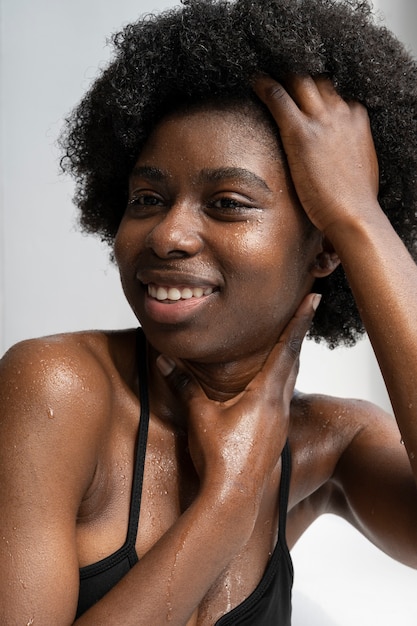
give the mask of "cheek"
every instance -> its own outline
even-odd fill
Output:
[[[245,266],[252,293],[246,295],[256,300],[260,311],[264,304],[270,307],[270,313],[272,317],[281,315],[284,302],[290,307],[297,306],[299,301],[312,286],[314,280],[311,273],[311,268],[314,262],[317,247],[316,238],[307,236],[305,224],[295,219],[293,221],[279,224],[273,223],[259,225],[255,231],[247,234],[241,246],[242,258],[246,260]]]
[[[138,233],[134,234],[126,222],[122,221],[117,232],[114,243],[114,256],[117,264],[120,269],[127,265],[130,265],[139,241]]]

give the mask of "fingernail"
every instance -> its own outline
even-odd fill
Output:
[[[314,311],[316,311],[320,303],[322,296],[322,294],[314,294],[314,296],[312,300],[312,306]]]
[[[175,367],[175,362],[171,359],[168,357],[164,355],[159,355],[156,360],[156,363],[160,371],[164,376],[169,376],[167,375],[171,374]]]

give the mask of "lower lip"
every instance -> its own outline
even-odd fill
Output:
[[[150,296],[146,292],[145,301],[145,310],[148,316],[157,322],[167,324],[177,324],[188,320],[196,315],[196,313],[209,304],[216,292],[213,292],[212,294],[198,298],[192,298],[184,300],[172,301],[160,301]]]

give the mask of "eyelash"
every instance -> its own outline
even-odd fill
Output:
[[[254,206],[249,199],[245,202],[239,199],[232,198],[226,195],[209,200],[206,204],[206,209],[211,216],[215,218],[217,216],[220,218],[229,216],[238,218],[240,214],[259,208]],[[147,210],[158,209],[165,206],[169,206],[162,197],[149,192],[142,192],[132,197],[128,202],[128,207],[136,208],[145,215]]]
[[[226,196],[213,200],[212,200],[207,203],[208,208],[223,209],[231,209],[250,208],[240,201]],[[230,206],[217,206],[215,205],[220,202],[222,203],[226,203]]]
[[[158,206],[163,201],[156,196],[149,193],[142,193],[128,200],[128,206]],[[141,200],[149,199],[155,201],[148,204]]]

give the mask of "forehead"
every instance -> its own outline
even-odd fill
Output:
[[[246,155],[257,153],[274,162],[286,163],[280,140],[278,129],[267,110],[262,105],[251,102],[238,102],[226,103],[215,103],[193,104],[179,108],[165,116],[156,124],[142,150],[139,159],[159,148],[168,148],[169,142],[175,142],[178,148],[185,145],[189,148],[193,148],[196,153],[214,154],[216,150],[228,154],[228,158],[242,159]]]

